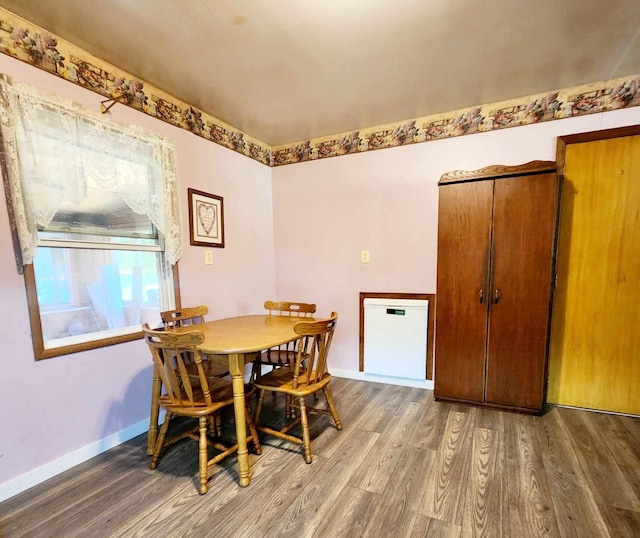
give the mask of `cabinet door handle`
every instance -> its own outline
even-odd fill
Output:
[[[498,289],[495,290],[494,299],[494,304],[498,304],[500,298],[499,291]]]
[[[483,289],[480,289],[479,294],[479,300],[480,304],[483,304],[484,300],[484,293]]]

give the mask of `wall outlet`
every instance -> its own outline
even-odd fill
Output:
[[[208,265],[212,265],[213,263],[213,252],[210,250],[206,250],[205,253],[205,264]]]
[[[361,252],[361,263],[369,263],[370,261],[370,253],[368,250],[364,250],[362,251]]]

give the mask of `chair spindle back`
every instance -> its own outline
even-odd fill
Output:
[[[202,332],[196,330],[181,334],[159,330],[150,329],[149,324],[144,324],[143,329],[146,341],[149,346],[156,369],[159,374],[166,392],[166,396],[170,399],[172,404],[184,407],[198,407],[211,406],[212,402],[207,379],[202,363],[202,358],[197,346],[205,340]],[[192,360],[195,365],[198,376],[189,375],[186,363]],[[191,358],[185,361],[185,357]]]
[[[329,319],[310,322],[300,321],[294,326],[294,330],[300,337],[294,370],[293,389],[297,388],[301,373],[305,377],[307,385],[318,382],[328,372],[327,363],[328,354],[331,344],[338,316],[337,312],[332,312]]]
[[[278,315],[298,317],[312,317],[312,314],[316,312],[316,305],[312,304],[295,302],[284,302],[266,301],[264,304],[264,308],[269,311],[269,315]]]
[[[199,324],[204,322],[204,316],[208,314],[208,307],[204,305],[193,307],[189,307],[180,309],[161,312],[161,318],[164,325],[165,329],[171,329],[177,327]]]

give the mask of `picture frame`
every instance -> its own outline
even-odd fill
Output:
[[[224,221],[223,198],[219,196],[194,189],[188,187],[188,202],[189,218],[190,240],[190,245],[224,248],[225,244],[224,237]]]

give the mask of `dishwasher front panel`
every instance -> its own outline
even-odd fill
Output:
[[[428,300],[368,298],[364,300],[364,373],[420,380],[426,380],[428,309]]]

